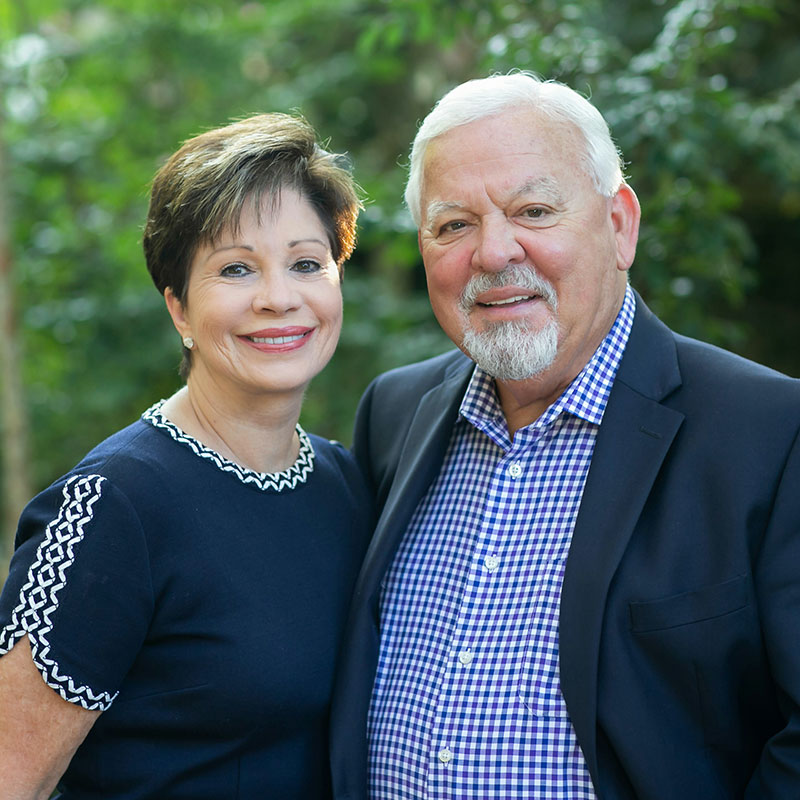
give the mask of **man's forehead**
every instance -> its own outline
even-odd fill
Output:
[[[540,142],[551,137],[570,146],[584,146],[584,137],[578,126],[568,118],[551,115],[542,110],[531,107],[511,107],[494,114],[490,114],[455,126],[432,138],[428,144],[427,151],[432,152],[441,149],[447,150],[453,147],[472,142],[480,145],[482,149],[489,151],[496,149],[505,151],[519,149],[519,153],[531,149],[536,150]]]

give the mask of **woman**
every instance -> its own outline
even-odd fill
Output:
[[[63,798],[225,800],[229,798],[320,798],[329,796],[326,729],[332,674],[347,603],[371,523],[370,499],[350,455],[339,445],[305,433],[297,424],[305,388],[330,359],[338,340],[342,318],[341,267],[353,248],[359,201],[350,175],[316,144],[314,132],[302,119],[269,113],[253,117],[189,140],[156,175],[144,237],[147,266],[182,340],[185,387],[95,448],[70,472],[33,500],[22,515],[9,577],[0,600],[0,766],[3,799],[47,798],[57,783]]]

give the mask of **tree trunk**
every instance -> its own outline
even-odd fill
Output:
[[[31,493],[27,411],[21,378],[20,335],[15,312],[10,233],[8,184],[5,145],[3,135],[3,119],[0,113],[0,375],[2,379],[0,393],[0,440],[2,444],[2,512],[0,536],[0,581],[4,580],[13,546],[13,540],[18,516]]]

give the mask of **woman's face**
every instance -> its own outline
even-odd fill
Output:
[[[295,190],[285,189],[274,208],[268,198],[257,214],[255,206],[245,203],[238,232],[224,231],[217,241],[198,248],[191,265],[185,302],[180,303],[169,288],[164,296],[175,325],[182,337],[190,336],[194,342],[189,383],[209,393],[240,397],[244,395],[296,395],[298,401],[309,382],[329,362],[337,344],[342,321],[342,301],[340,279],[325,228],[309,202]]]

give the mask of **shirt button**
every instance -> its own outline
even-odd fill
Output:
[[[500,559],[496,556],[486,556],[484,559],[484,564],[488,572],[492,573],[499,567]]]
[[[523,471],[520,462],[514,462],[509,466],[507,471],[509,476],[515,479],[521,476]]]
[[[473,659],[474,655],[470,648],[464,650],[459,653],[458,658],[459,662],[464,666],[470,664]]]
[[[452,759],[453,755],[449,747],[444,747],[439,751],[438,756],[439,760],[444,764],[448,764]]]

